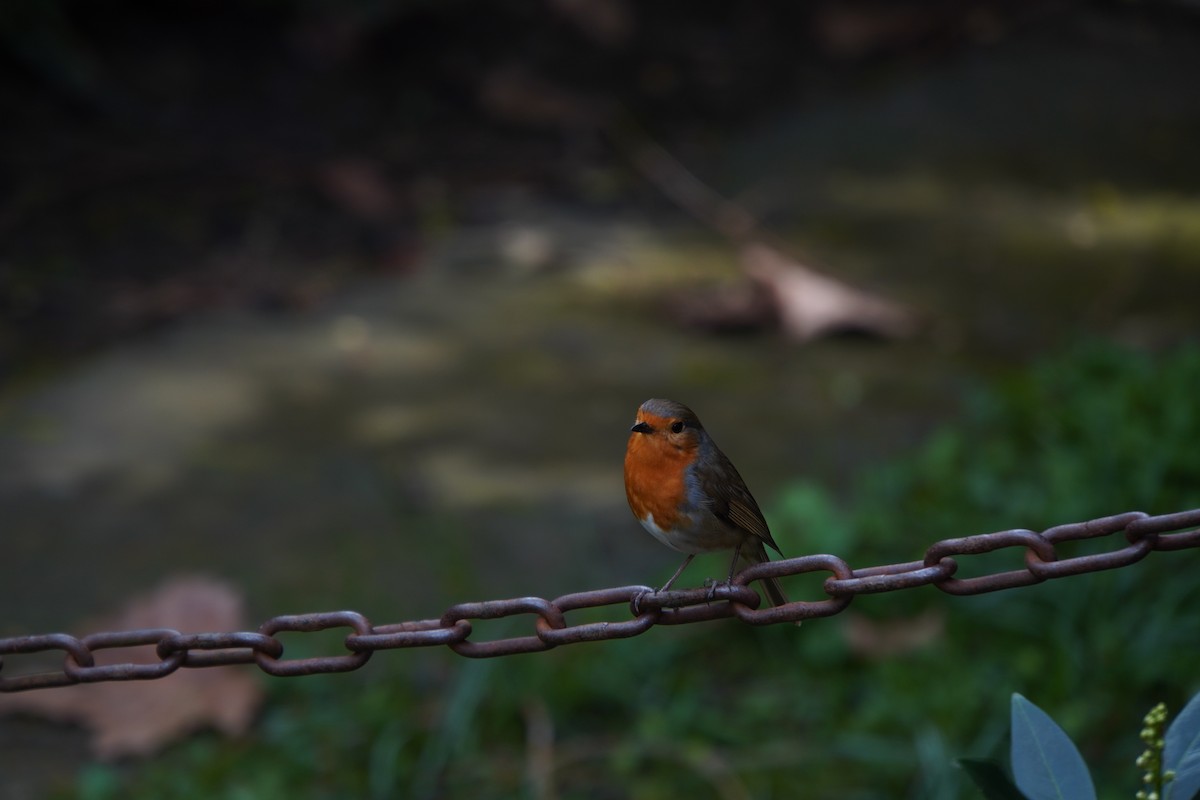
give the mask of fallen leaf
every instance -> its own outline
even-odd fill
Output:
[[[207,668],[182,668],[159,680],[83,684],[0,696],[0,713],[24,713],[82,725],[91,731],[91,748],[97,757],[108,760],[126,756],[146,756],[199,729],[211,727],[231,737],[243,734],[252,722],[262,698],[262,686],[245,665]],[[116,616],[95,620],[83,627],[85,632],[165,627],[188,633],[242,631],[244,624],[241,594],[223,582],[201,577],[172,577],[150,594],[136,597]],[[97,663],[155,663],[157,659],[152,646],[96,651]]]
[[[806,341],[835,333],[859,333],[888,338],[901,338],[912,334],[915,325],[912,313],[899,304],[849,286],[805,266],[759,241],[743,245],[740,255],[740,263],[745,273],[768,292],[772,299],[782,329],[788,337],[798,341]]]

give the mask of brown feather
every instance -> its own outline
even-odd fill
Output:
[[[753,564],[767,562],[769,558],[762,543],[757,541],[751,541],[744,546],[739,561],[748,566]],[[780,606],[788,603],[789,599],[776,578],[772,577],[760,579],[771,606]]]
[[[702,479],[704,492],[712,501],[711,510],[714,515],[731,525],[752,534],[778,552],[779,548],[772,536],[761,510],[732,463],[711,440],[714,456],[714,468]]]

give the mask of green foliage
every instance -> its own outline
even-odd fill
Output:
[[[1169,727],[1162,742],[1155,741],[1155,749],[1161,751],[1163,773],[1171,778],[1166,793],[1167,800],[1194,800],[1200,793],[1200,694],[1196,694]]]
[[[1025,796],[1020,792],[1001,766],[994,761],[981,759],[959,759],[958,763],[969,776],[986,800],[1026,800]]]
[[[968,418],[962,424],[939,432],[911,461],[901,461],[869,478],[865,493],[873,508],[860,535],[863,541],[886,542],[896,527],[894,515],[919,522],[922,531],[937,537],[990,530],[1008,524],[1039,528],[1136,507],[1152,510],[1173,510],[1177,503],[1197,500],[1195,481],[1200,465],[1195,436],[1200,424],[1193,391],[1200,376],[1200,348],[1188,348],[1161,359],[1106,346],[1088,345],[1008,379],[996,390],[975,395]]]
[[[1018,693],[1013,693],[1011,712],[1012,736],[1011,759],[1015,785],[1028,800],[1095,800],[1096,794],[1091,776],[1081,755],[1067,734],[1043,711]]]
[[[757,629],[725,622],[654,631],[634,639],[485,662],[465,661],[441,649],[382,656],[352,675],[271,681],[266,712],[251,734],[239,742],[199,737],[148,763],[86,771],[72,796],[97,800],[158,797],[254,798],[535,796],[547,780],[559,797],[951,798],[979,796],[952,758],[963,753],[995,758],[1006,748],[1001,696],[1017,690],[1036,696],[1079,740],[1102,798],[1131,796],[1128,710],[1162,699],[1178,706],[1197,689],[1194,660],[1169,654],[1192,651],[1200,635],[1200,591],[1192,552],[1153,554],[1135,566],[971,598],[948,597],[931,588],[857,599],[849,611],[835,619]],[[855,565],[918,559],[933,540],[1012,527],[1040,528],[1136,508],[1164,513],[1200,505],[1200,347],[1155,356],[1092,344],[1054,358],[976,395],[964,420],[935,435],[912,455],[867,473],[843,506],[820,486],[799,481],[767,512],[781,539],[843,554]],[[888,653],[843,634],[852,614],[902,633],[922,610],[937,613],[943,631],[927,643]],[[960,576],[1020,565],[1021,552],[1009,551],[960,559]],[[1063,545],[1064,556],[1115,546],[1110,540]],[[1178,746],[1180,777],[1196,759],[1194,742]],[[819,585],[796,580],[796,597],[820,597]]]
[[[988,800],[1093,800],[1097,794],[1082,756],[1069,737],[1046,713],[1018,693],[1013,693],[1011,707],[1012,745],[1011,753],[1012,779],[994,762],[963,759],[959,762]],[[1198,693],[1165,732],[1167,716],[1166,705],[1160,702],[1145,716],[1140,736],[1148,749],[1135,761],[1146,787],[1135,794],[1136,800],[1194,800],[1200,784],[1200,770],[1195,766],[1200,760],[1200,697]]]

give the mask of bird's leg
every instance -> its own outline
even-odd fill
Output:
[[[715,579],[710,578],[706,583],[709,589],[707,600],[712,601],[715,597],[716,591],[719,586],[724,585],[728,587],[732,585],[732,581],[742,546],[742,542],[739,542],[735,548],[729,574],[726,581],[723,584]]]
[[[741,539],[735,548],[726,585],[731,586],[740,555],[741,550],[745,540]]]
[[[668,581],[659,589],[652,593],[656,594],[667,591],[678,578],[694,558],[694,554],[689,554]],[[640,615],[640,602],[647,592],[634,597],[632,604],[634,615]]]
[[[657,592],[664,592],[668,590],[675,581],[679,578],[682,573],[694,558],[695,554],[689,554],[671,577]]]

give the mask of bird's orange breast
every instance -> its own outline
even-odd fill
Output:
[[[671,531],[678,523],[686,493],[686,471],[694,457],[694,451],[682,450],[672,446],[658,437],[633,432],[629,438],[624,465],[624,476],[627,498],[631,509],[637,518],[644,522],[652,515],[654,523],[664,531]]]

